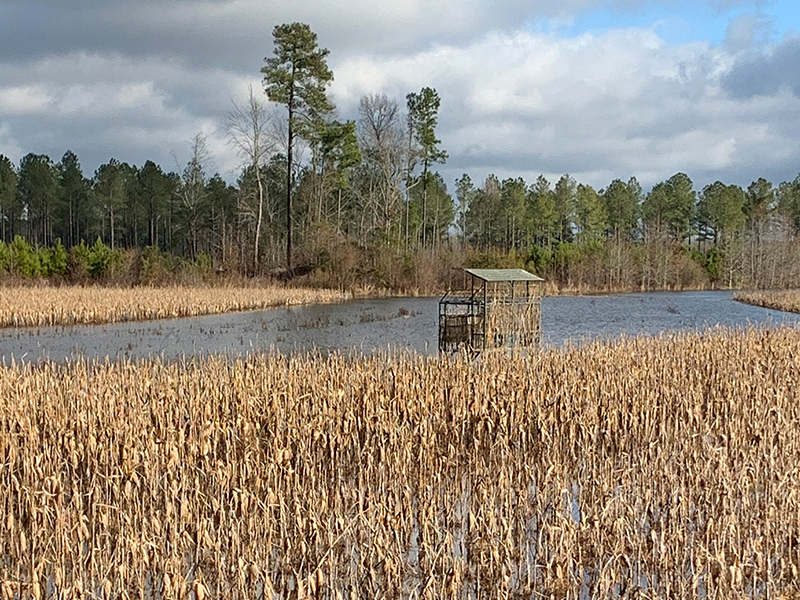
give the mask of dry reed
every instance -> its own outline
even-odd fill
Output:
[[[232,287],[208,288],[174,286],[161,288],[138,287],[130,288],[83,287],[0,287],[0,327],[13,327],[94,324],[195,316],[236,311],[264,309],[284,305],[331,302],[343,299],[342,293],[330,290],[301,289],[280,287],[258,288]]]
[[[767,291],[739,292],[734,295],[734,300],[745,303],[771,309],[791,312],[800,313],[800,290],[785,290],[781,291]]]
[[[800,548],[800,331],[785,328],[643,338],[526,356],[487,354],[475,362],[403,355],[360,358],[258,355],[232,362],[216,359],[187,363],[48,364],[0,369],[0,582],[4,598],[537,598],[705,598],[774,597],[797,589]]]

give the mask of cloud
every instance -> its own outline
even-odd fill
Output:
[[[800,37],[791,36],[785,39],[768,53],[751,53],[739,59],[723,80],[723,85],[726,91],[733,97],[740,99],[748,99],[760,96],[773,96],[783,90],[787,90],[796,96],[800,96],[800,72],[797,67],[800,62]]]
[[[370,0],[329,0],[323,5],[317,0],[279,1],[268,3],[258,0],[238,0],[210,2],[166,1],[149,0],[144,5],[114,0],[105,2],[73,0],[30,3],[14,0],[0,8],[0,55],[9,60],[36,60],[55,53],[64,54],[80,49],[89,52],[119,52],[128,55],[173,57],[188,64],[256,68],[271,50],[271,31],[276,23],[297,21],[308,22],[319,35],[321,44],[342,53],[356,49],[385,53],[394,53],[434,43],[452,43],[495,28],[515,27],[529,18],[593,4],[598,0],[540,0],[536,1],[506,0],[499,11],[496,3],[485,0],[408,0],[393,2],[374,2]]]
[[[399,0],[392,2],[376,2],[372,0],[277,0],[270,2],[259,0],[146,0],[133,3],[121,0],[5,0],[0,6],[0,54],[5,61],[22,62],[37,61],[46,56],[83,51],[89,53],[121,53],[129,56],[170,58],[189,65],[253,71],[259,68],[264,57],[271,52],[271,32],[275,24],[296,21],[306,22],[319,34],[320,44],[343,56],[355,51],[383,55],[400,54],[437,45],[459,45],[493,31],[506,32],[517,30],[543,19],[559,18],[568,20],[578,13],[609,6],[616,10],[629,10],[637,5],[670,4],[667,0]]]
[[[351,106],[361,94],[374,91],[373,84],[401,99],[400,90],[416,90],[425,85],[435,86],[442,99],[439,134],[452,159],[443,169],[450,181],[466,170],[478,181],[490,172],[502,177],[522,175],[531,180],[540,172],[553,177],[567,172],[595,186],[605,186],[612,178],[636,175],[648,186],[679,171],[687,171],[700,181],[721,177],[741,184],[762,174],[768,155],[785,167],[799,151],[793,132],[777,126],[783,112],[798,109],[793,97],[774,98],[748,104],[726,96],[719,83],[736,59],[727,50],[704,44],[668,45],[651,30],[631,29],[564,39],[538,33],[493,34],[463,47],[444,46],[403,58],[360,57],[338,63],[334,92],[341,106]]]
[[[756,14],[746,13],[738,16],[730,21],[726,31],[725,45],[730,51],[735,52],[751,50],[757,42],[763,43],[768,37],[773,25],[773,21],[762,14]]]
[[[442,97],[438,134],[451,159],[440,169],[449,183],[466,170],[479,182],[489,173],[533,179],[541,172],[552,178],[567,172],[600,188],[615,178],[636,175],[646,186],[684,170],[700,185],[716,179],[745,184],[758,176],[789,179],[800,157],[797,90],[800,43],[788,38],[767,54],[758,54],[765,20],[742,16],[731,23],[726,44],[668,44],[655,27],[613,29],[606,32],[563,37],[531,25],[539,18],[568,18],[576,12],[609,5],[621,11],[645,0],[461,0],[406,0],[402,2],[283,0],[267,3],[256,0],[185,2],[146,0],[135,5],[112,0],[44,0],[34,3],[12,0],[0,3],[0,150],[19,160],[21,152],[43,152],[57,160],[67,148],[76,152],[89,172],[111,157],[141,165],[148,158],[176,170],[188,159],[188,141],[199,131],[207,135],[217,168],[231,178],[238,162],[221,129],[232,98],[244,99],[249,82],[258,88],[263,57],[271,52],[273,24],[296,20],[308,22],[331,51],[329,61],[336,77],[331,92],[343,118],[356,118],[358,100],[365,93],[385,93],[404,105],[406,93],[433,85]]]
[[[0,121],[0,154],[7,157],[14,162],[22,155],[23,150],[12,136],[10,126],[8,123]]]
[[[39,112],[44,109],[50,104],[52,100],[44,90],[29,85],[25,86],[8,87],[4,89],[0,89],[0,113],[11,116],[30,114]]]
[[[176,150],[182,162],[184,142],[200,131],[215,139],[224,137],[218,126],[230,106],[230,95],[242,87],[240,79],[229,73],[214,71],[191,71],[178,64],[155,60],[142,61],[122,56],[104,56],[78,53],[47,58],[27,67],[0,66],[0,81],[9,83],[7,88],[0,85],[0,121],[5,123],[4,137],[13,134],[17,151],[46,153],[56,160],[68,148],[73,149],[90,169],[113,157],[125,161],[141,163],[148,159],[156,160],[169,170],[177,167],[172,155]]]

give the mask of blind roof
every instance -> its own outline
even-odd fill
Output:
[[[517,281],[540,282],[545,280],[523,269],[465,269],[466,272],[475,277],[487,282],[515,282]]]

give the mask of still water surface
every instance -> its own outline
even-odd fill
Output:
[[[331,350],[370,352],[380,349],[408,349],[431,355],[437,351],[438,317],[438,297],[349,301],[341,304],[298,307],[180,319],[95,326],[12,329],[0,330],[0,361],[4,363],[85,358],[136,359],[159,355],[167,359],[215,354],[240,355],[255,351],[275,349],[284,353]],[[599,338],[612,339],[620,336],[676,330],[701,330],[709,327],[790,324],[800,327],[800,316],[741,304],[732,300],[733,292],[685,292],[681,293],[650,293],[579,297],[548,297],[543,300],[543,343],[548,346],[559,346],[567,342],[579,343]]]

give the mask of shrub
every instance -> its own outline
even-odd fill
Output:
[[[44,248],[40,249],[40,255],[43,268],[43,273],[45,276],[60,275],[64,275],[67,273],[68,261],[68,255],[66,250],[59,237],[52,248],[48,249]]]
[[[170,255],[162,251],[156,246],[148,246],[140,253],[140,267],[139,276],[141,283],[149,285],[163,282],[169,274],[173,266]]]
[[[22,236],[16,235],[9,246],[11,259],[11,270],[23,277],[27,278],[40,276],[42,273],[42,267],[39,254]]]
[[[554,260],[553,252],[549,247],[543,246],[533,246],[530,251],[526,264],[527,270],[540,276],[544,276],[550,273]]]
[[[199,253],[195,260],[195,268],[199,271],[201,275],[208,275],[214,272],[213,266],[213,262],[212,258],[209,254],[205,253]]]
[[[723,250],[715,245],[706,251],[703,251],[697,248],[685,248],[685,253],[692,261],[696,265],[702,267],[710,280],[714,282],[719,281],[722,271],[725,255]]]
[[[113,251],[100,240],[99,236],[94,245],[89,250],[87,260],[87,273],[94,279],[99,279],[112,271],[114,267],[119,266],[121,262],[121,254],[117,251]]]
[[[79,244],[72,247],[69,252],[68,257],[67,274],[70,280],[74,282],[82,282],[86,280],[88,276],[88,263],[90,251],[82,239]]]
[[[9,271],[11,263],[10,249],[6,243],[0,240],[0,273],[5,273]]]

